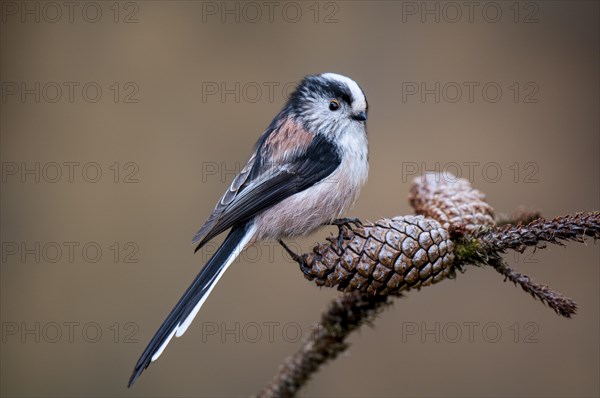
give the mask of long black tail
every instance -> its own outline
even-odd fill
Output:
[[[242,226],[234,227],[216,252],[205,265],[155,334],[138,360],[128,383],[128,387],[132,386],[146,368],[159,357],[173,336],[179,337],[184,333],[215,285],[228,267],[248,243],[254,231],[250,223]]]

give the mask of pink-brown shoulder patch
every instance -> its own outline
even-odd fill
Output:
[[[306,149],[311,143],[314,135],[307,131],[301,126],[295,122],[290,118],[286,118],[270,135],[264,144],[269,148],[275,162],[282,160],[292,152]]]

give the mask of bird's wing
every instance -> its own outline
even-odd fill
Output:
[[[211,231],[225,210],[231,203],[233,201],[248,179],[255,163],[256,153],[254,153],[241,171],[236,176],[228,189],[216,205],[214,211],[197,233],[193,236],[192,244],[197,244],[201,241],[203,242],[196,247],[196,251],[211,238],[205,238]]]
[[[299,192],[306,189],[327,177],[340,165],[341,159],[335,145],[325,138],[319,135],[314,137],[306,148],[289,156],[283,162],[276,164],[268,164],[259,158],[261,154],[260,147],[257,151],[257,157],[252,162],[259,162],[252,167],[261,166],[256,173],[252,172],[252,176],[248,179],[248,175],[252,170],[246,172],[245,183],[235,191],[231,189],[226,193],[227,201],[221,201],[218,207],[219,213],[215,212],[196,236],[193,242],[198,242],[197,250],[215,236],[234,226],[247,220],[264,210]]]

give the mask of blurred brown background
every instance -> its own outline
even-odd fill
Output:
[[[547,217],[599,209],[599,3],[570,1],[468,3],[363,1],[271,3],[137,1],[84,3],[3,2],[1,39],[2,108],[1,125],[2,190],[1,205],[1,391],[2,396],[138,396],[243,396],[255,393],[272,377],[281,361],[294,350],[336,292],[311,285],[274,243],[252,248],[223,278],[184,337],[176,339],[130,391],[124,386],[143,348],[203,264],[208,253],[194,255],[189,242],[252,149],[255,140],[283,104],[286,89],[307,74],[333,71],[351,76],[363,86],[369,101],[370,179],[351,215],[370,220],[412,212],[406,200],[411,179],[422,171],[438,169],[468,177],[500,213],[523,205],[541,209]],[[590,240],[585,244],[574,244],[507,258],[520,270],[577,300],[580,310],[573,320],[564,320],[489,269],[470,268],[458,278],[407,295],[378,317],[374,326],[352,334],[350,351],[321,371],[303,391],[303,396],[599,396],[599,245]],[[293,245],[306,249],[335,230],[327,229]]]

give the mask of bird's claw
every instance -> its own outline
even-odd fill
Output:
[[[350,228],[351,224],[354,224],[355,227],[362,227],[363,225],[362,221],[358,218],[354,217],[350,218],[342,218],[333,220],[330,224],[332,225],[341,226],[345,226],[349,228]]]
[[[331,225],[334,225],[338,227],[338,235],[337,240],[338,252],[341,253],[343,252],[343,244],[345,233],[344,227],[351,230],[352,223],[356,227],[362,227],[363,225],[359,218],[341,218],[340,219],[336,219],[331,222]]]

